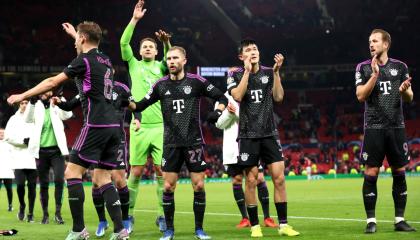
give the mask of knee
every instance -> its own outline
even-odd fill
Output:
[[[393,179],[393,183],[392,186],[394,190],[399,190],[406,191],[407,187],[406,181],[405,170],[406,169],[393,169],[392,174]]]
[[[92,178],[92,183],[98,187],[100,188],[101,187],[107,184],[112,183],[111,178],[108,176],[103,176],[97,177],[99,176]]]
[[[264,175],[260,174],[258,175],[257,184],[259,184],[265,182]]]
[[[164,185],[164,192],[174,192],[175,190],[176,185],[172,183],[168,182],[165,182]]]
[[[142,175],[142,167],[136,166],[134,167],[132,167],[131,171],[131,175],[132,173],[135,177],[140,178]]]
[[[379,172],[379,168],[373,167],[367,167],[365,170],[365,175],[372,176],[378,176]]]
[[[121,177],[116,177],[118,178],[114,179],[114,183],[117,188],[120,189],[126,187],[127,185],[125,178]]]
[[[193,186],[194,191],[196,192],[200,192],[204,191],[204,181],[200,181],[196,182]]]
[[[284,175],[280,175],[275,178],[273,178],[273,182],[276,188],[277,187],[283,187],[285,184],[285,179]]]

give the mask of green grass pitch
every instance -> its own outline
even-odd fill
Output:
[[[365,217],[361,194],[362,178],[352,179],[333,179],[314,181],[299,180],[287,181],[289,223],[302,234],[297,239],[332,239],[336,240],[355,239],[388,239],[409,240],[420,239],[420,178],[416,177],[408,177],[408,202],[406,212],[406,218],[419,231],[412,233],[402,233],[394,232],[393,228],[394,212],[391,192],[392,178],[380,178],[378,182],[378,197],[377,208],[378,232],[373,235],[367,235],[363,233],[365,225]],[[249,229],[236,229],[235,225],[241,220],[233,196],[230,183],[207,183],[206,187],[207,197],[207,206],[204,226],[207,233],[215,239],[251,239]],[[0,239],[23,239],[27,240],[54,239],[64,239],[71,227],[71,218],[66,196],[64,199],[63,216],[66,221],[65,225],[56,225],[51,217],[50,225],[41,225],[40,221],[42,217],[38,194],[35,209],[35,223],[19,222],[16,217],[18,206],[18,201],[14,188],[14,212],[7,212],[6,193],[4,187],[0,192],[0,229],[16,228],[19,232],[15,237],[0,237]],[[161,235],[154,223],[156,215],[156,185],[141,185],[135,213],[136,220],[135,229],[130,239],[158,239]],[[193,227],[192,200],[193,194],[190,184],[179,184],[175,194],[176,211],[175,220],[175,239],[193,239]],[[97,221],[96,213],[92,204],[90,187],[85,187],[86,200],[85,205],[85,221],[92,239],[96,239],[95,232]],[[278,236],[276,229],[263,228],[264,239],[282,239],[287,238]],[[50,187],[50,217],[54,213],[53,187]],[[270,204],[271,215],[276,219],[274,204]],[[271,203],[272,201],[272,184],[268,183]],[[108,229],[105,239],[109,238],[110,229]],[[260,205],[258,213],[262,214]]]

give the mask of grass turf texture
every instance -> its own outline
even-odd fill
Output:
[[[365,216],[361,193],[362,178],[354,179],[331,179],[316,181],[294,180],[287,181],[289,224],[302,234],[298,239],[394,239],[405,240],[420,239],[420,177],[408,177],[408,202],[406,212],[406,219],[419,231],[412,233],[401,233],[393,231],[394,210],[391,192],[392,178],[379,178],[378,183],[378,199],[377,206],[378,232],[370,236],[363,233],[365,226]],[[251,239],[249,229],[236,229],[235,225],[240,222],[240,216],[233,198],[233,194],[229,183],[207,183],[206,187],[207,197],[207,206],[204,227],[206,232],[215,239]],[[15,237],[0,237],[0,239],[64,239],[71,228],[71,218],[67,198],[67,191],[64,195],[63,216],[66,225],[58,225],[53,222],[54,207],[53,192],[53,187],[50,187],[50,225],[40,225],[42,215],[39,201],[38,188],[35,210],[35,223],[19,222],[16,217],[18,206],[18,201],[14,188],[14,212],[7,212],[7,201],[6,192],[3,186],[0,195],[0,229],[16,229],[20,232]],[[156,185],[141,185],[135,213],[136,221],[134,232],[129,239],[159,239],[161,234],[155,225],[156,211]],[[193,239],[194,221],[192,210],[193,193],[190,184],[179,184],[175,194],[176,211],[175,216],[175,239]],[[86,197],[85,204],[85,221],[92,239],[96,239],[95,232],[97,224],[97,217],[91,198],[91,190],[86,185],[85,190]],[[286,238],[278,236],[276,229],[263,228],[264,239],[273,239]],[[273,218],[277,220],[272,195],[272,186],[271,181],[268,185],[270,193],[270,211]],[[113,227],[109,216],[107,216],[111,228],[106,231],[105,239],[108,239]],[[260,225],[264,222],[260,214]],[[259,204],[259,214],[263,213]]]

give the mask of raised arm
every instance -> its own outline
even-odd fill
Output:
[[[134,57],[132,49],[130,45],[130,43],[135,27],[138,22],[144,15],[147,10],[143,8],[144,4],[144,0],[140,0],[135,6],[133,13],[133,15],[129,23],[125,29],[122,36],[121,35],[120,43],[121,53],[123,61],[129,61]]]
[[[159,30],[158,32],[155,32],[155,34],[159,41],[161,41],[163,44],[163,54],[164,52],[163,60],[161,61],[165,62],[166,60],[166,55],[168,50],[171,46],[170,40],[171,36],[170,34],[160,29]]]
[[[371,63],[372,71],[371,77],[369,79],[366,83],[362,85],[358,85],[356,89],[356,95],[359,102],[363,102],[367,100],[374,88],[376,84],[379,74],[379,68],[376,55],[373,58]]]
[[[239,84],[235,88],[231,89],[230,93],[233,98],[237,101],[240,102],[244,96],[247,90],[248,82],[249,78],[252,68],[251,62],[251,58],[249,57],[244,56],[244,73]]]
[[[34,87],[28,90],[21,94],[11,95],[7,100],[10,105],[12,105],[21,101],[46,92],[55,88],[64,82],[69,79],[66,74],[62,72],[62,73],[44,80]]]
[[[76,31],[73,25],[67,22],[62,24],[63,28],[69,36],[70,36],[74,39],[76,39]]]

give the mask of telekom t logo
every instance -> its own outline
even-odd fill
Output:
[[[379,82],[380,86],[380,90],[384,92],[383,95],[387,95],[391,93],[388,92],[391,90],[391,82],[389,81],[385,81],[387,82]]]
[[[262,89],[257,89],[259,90],[251,90],[251,99],[254,100],[255,103],[257,103],[261,102],[262,96],[263,98],[262,93]]]
[[[173,109],[176,110],[176,113],[182,113],[182,111],[180,110],[185,108],[184,104],[184,100],[182,99],[178,99],[180,100],[173,100]]]

